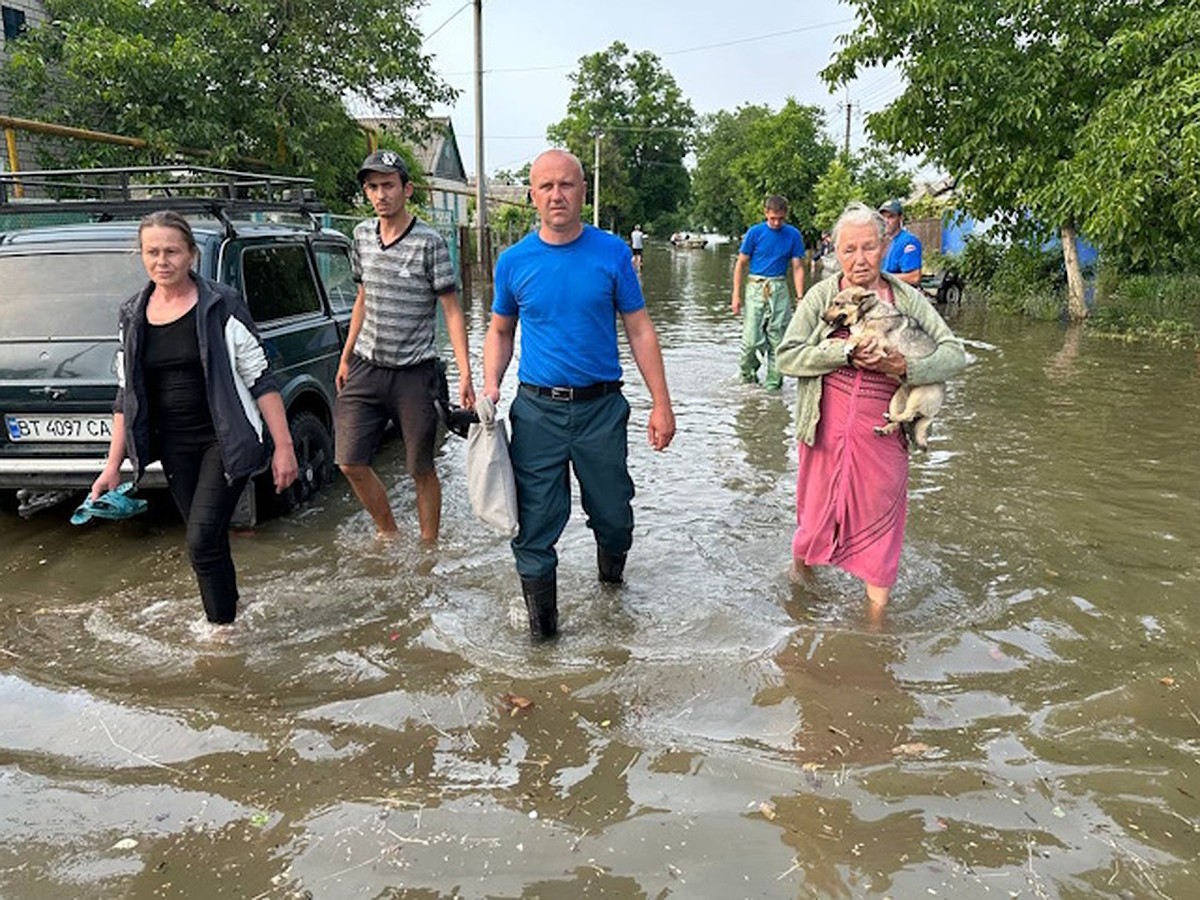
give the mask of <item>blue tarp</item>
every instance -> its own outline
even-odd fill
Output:
[[[967,237],[974,233],[976,226],[975,220],[965,213],[957,212],[948,214],[943,224],[941,243],[941,252],[945,255],[956,255],[964,250]],[[1081,266],[1086,267],[1094,264],[1098,258],[1098,250],[1084,238],[1077,236],[1077,249]],[[1042,250],[1058,250],[1062,247],[1060,239],[1056,237],[1044,242]]]
[[[960,253],[964,250],[967,236],[973,233],[975,226],[975,221],[965,213],[949,213],[943,223],[940,250],[943,255],[952,255]]]

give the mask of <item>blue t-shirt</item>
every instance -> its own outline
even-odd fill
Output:
[[[616,327],[616,314],[635,312],[645,306],[629,247],[619,238],[586,224],[580,237],[565,245],[548,244],[535,231],[500,254],[496,267],[493,313],[519,319],[520,331],[519,381],[547,387],[562,386],[577,387],[620,380],[623,373],[619,362]]]
[[[787,274],[791,259],[805,257],[805,246],[799,230],[786,222],[779,229],[771,229],[766,222],[760,222],[747,230],[740,247],[739,252],[749,257],[749,274],[765,277],[779,277]]]
[[[902,227],[892,239],[883,267],[884,271],[890,273],[901,273],[919,270],[922,264],[922,246],[920,240],[914,235]]]

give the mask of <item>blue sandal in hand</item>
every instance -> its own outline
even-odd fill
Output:
[[[85,524],[93,518],[116,520],[128,518],[146,511],[148,507],[147,501],[128,496],[134,489],[133,482],[126,482],[94,499],[89,496],[77,508],[70,518],[71,523],[75,525]]]

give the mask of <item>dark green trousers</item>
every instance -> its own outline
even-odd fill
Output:
[[[572,468],[579,484],[582,505],[598,545],[611,554],[625,554],[632,544],[634,486],[627,469],[627,425],[631,408],[619,392],[588,401],[557,401],[520,390],[509,411],[512,434],[510,452],[518,495],[520,529],[512,544],[518,574],[523,578],[543,578],[555,575],[557,563],[555,546],[570,516],[570,472]]]

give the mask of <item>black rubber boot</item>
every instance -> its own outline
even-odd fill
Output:
[[[536,640],[544,640],[554,637],[557,633],[557,593],[555,575],[544,578],[522,578],[522,587],[529,618],[531,636]]]
[[[623,580],[623,573],[626,561],[626,554],[610,554],[597,544],[597,562],[599,577],[602,582],[614,584],[620,584]]]

